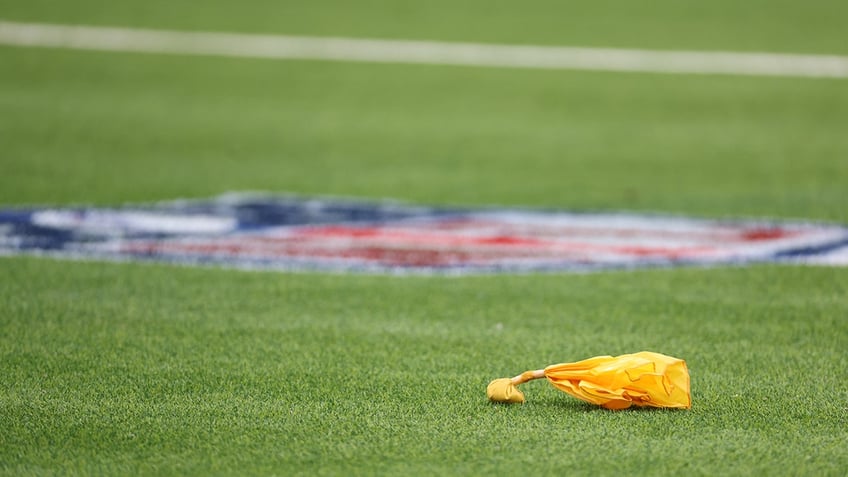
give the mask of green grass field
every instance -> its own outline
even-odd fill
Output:
[[[0,256],[0,473],[7,475],[337,475],[479,475],[492,472],[549,475],[846,475],[848,464],[848,269],[781,266],[451,278],[255,272]],[[253,190],[397,199],[426,204],[534,206],[584,210],[638,210],[717,217],[778,217],[848,223],[848,86],[845,80],[605,73],[211,58],[0,47],[0,206],[129,203]],[[409,7],[348,3],[210,2],[203,10],[189,2],[0,2],[0,19],[205,30],[587,46],[847,54],[843,31],[848,9],[839,2],[653,3],[642,8],[623,2],[498,4],[435,2]],[[524,386],[528,403],[510,407],[487,403],[484,386],[492,379],[558,362],[650,349],[686,359],[692,375],[693,409],[606,411],[589,406],[539,382]]]

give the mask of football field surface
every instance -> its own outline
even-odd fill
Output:
[[[488,473],[595,475],[844,475],[848,466],[848,269],[783,265],[561,274],[451,277],[255,272],[149,264],[62,261],[29,257],[0,257],[0,473],[8,475],[102,474],[189,475],[483,474]],[[838,225],[848,224],[848,79],[633,73],[243,58],[4,46],[0,48],[0,208],[91,206],[111,207],[248,190],[403,201],[445,207],[506,206],[578,211],[658,213],[725,219],[809,220]],[[607,1],[591,3],[425,2],[418,6],[375,2],[123,2],[0,2],[2,21],[234,33],[677,51],[847,55],[844,30],[848,9],[840,2],[653,2],[649,5]],[[541,382],[523,386],[529,402],[513,407],[488,404],[484,392],[488,381],[550,364],[644,350],[685,358],[692,377],[692,410],[604,411],[569,397]]]

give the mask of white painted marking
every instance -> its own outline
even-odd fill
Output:
[[[848,78],[848,56],[756,53],[671,51],[543,46],[527,46],[421,41],[389,40],[175,31],[83,26],[70,26],[0,21],[0,44],[20,46],[112,51],[284,59],[298,59],[519,68],[669,73],[841,78]]]
[[[207,215],[180,215],[135,211],[113,211],[107,210],[78,212],[80,211],[44,210],[34,213],[31,220],[34,225],[59,229],[72,230],[110,235],[122,235],[139,232],[196,235],[220,235],[234,230],[238,224],[236,219],[229,217],[219,217]]]
[[[840,266],[844,267],[848,266],[848,245],[819,255],[808,257],[803,257],[798,260],[802,263],[819,265]]]

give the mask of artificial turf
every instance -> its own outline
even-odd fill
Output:
[[[841,475],[848,466],[848,393],[844,384],[848,378],[848,272],[841,269],[764,266],[750,268],[661,270],[581,275],[467,277],[463,278],[358,276],[240,272],[145,265],[58,262],[28,258],[4,259],[4,279],[0,285],[0,373],[5,381],[0,396],[0,469],[7,475],[54,474],[417,474],[550,473],[574,475]],[[526,405],[490,405],[484,396],[487,381],[553,363],[648,349],[686,358],[692,375],[693,409],[686,411],[649,410],[603,411],[557,391],[543,382],[525,385]]]
[[[848,222],[848,82],[840,80],[522,71],[498,69],[250,60],[9,48],[0,48],[5,68],[0,78],[0,131],[3,141],[0,204],[120,203],[191,197],[208,197],[232,190],[256,189],[306,194],[329,194],[401,199],[428,204],[526,205],[578,209],[632,209],[720,216],[790,217]]]
[[[8,475],[196,475],[447,474],[844,475],[848,466],[848,354],[848,269],[782,266],[454,278],[273,273],[0,257],[0,473]],[[427,204],[536,206],[572,209],[637,210],[712,216],[792,217],[848,223],[848,82],[841,80],[601,73],[184,57],[0,47],[0,206],[108,204],[209,196],[240,189],[398,199]],[[843,3],[830,2],[594,3],[535,2],[519,7],[496,2],[426,2],[406,7],[375,2],[206,2],[69,2],[0,0],[0,17],[11,20],[299,34],[680,49],[845,53]],[[521,406],[490,405],[484,398],[488,380],[559,362],[646,349],[686,358],[692,375],[692,410],[598,410],[538,382],[523,386],[529,401]]]

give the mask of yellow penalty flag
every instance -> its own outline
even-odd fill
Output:
[[[665,408],[678,408],[689,409],[691,405],[689,373],[685,361],[658,353],[644,351],[615,357],[609,356],[600,356],[573,363],[564,363],[549,366],[543,369],[525,372],[512,378],[503,378],[492,381],[487,388],[487,396],[492,402],[523,403],[526,397],[516,386],[531,380],[545,378],[556,388],[582,400],[610,409],[625,409],[632,405]]]

